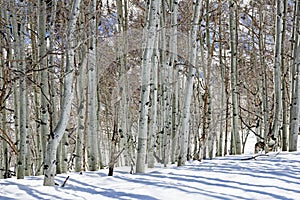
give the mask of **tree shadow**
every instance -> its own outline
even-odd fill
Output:
[[[72,182],[75,183],[79,184],[77,185],[70,185],[65,189],[72,191],[77,191],[91,194],[98,195],[100,200],[101,198],[100,196],[114,199],[123,200],[128,200],[129,196],[131,198],[129,199],[134,199],[141,200],[139,199],[148,200],[158,200],[158,199],[147,195],[137,194],[134,193],[134,191],[130,192],[131,193],[126,192],[118,191],[114,189],[111,189],[88,184],[81,181],[75,180],[73,178]]]
[[[19,191],[23,191],[25,192],[34,199],[42,200],[43,199],[61,199],[61,197],[54,195],[50,193],[46,193],[33,188],[34,187],[30,187],[27,185],[18,183],[7,180],[6,182],[0,184],[3,186],[17,185],[16,186],[18,187]],[[1,200],[11,199],[12,198],[1,196],[0,197]]]

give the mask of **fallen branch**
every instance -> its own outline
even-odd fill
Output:
[[[240,160],[244,161],[246,160],[250,160],[254,159],[254,161],[257,157],[266,156],[268,157],[270,155],[266,154],[260,154],[247,158],[243,158]]]
[[[61,187],[64,187],[66,183],[70,176],[68,176],[65,180]]]

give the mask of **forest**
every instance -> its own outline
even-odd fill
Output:
[[[147,168],[153,168],[155,164],[184,166],[190,160],[212,159],[217,156],[236,155],[242,154],[249,135],[254,134],[258,141],[252,152],[257,153],[256,146],[267,151],[297,151],[300,115],[300,28],[300,0],[146,0],[64,0],[21,0],[17,1],[1,0],[0,5],[0,149],[0,179],[16,176],[19,180],[27,176],[45,175],[43,185],[53,187],[56,174],[72,171],[95,171],[105,168],[109,169],[108,176],[113,176],[114,168],[120,166],[131,166],[131,173],[145,173]]]

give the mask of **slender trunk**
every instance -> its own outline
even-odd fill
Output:
[[[187,151],[188,145],[189,131],[190,109],[193,91],[193,85],[196,69],[197,40],[198,24],[199,20],[202,1],[201,0],[197,0],[195,5],[191,31],[190,32],[190,44],[191,42],[189,57],[189,66],[186,84],[185,88],[184,101],[182,117],[182,135],[180,147],[180,154],[178,160],[178,166],[180,166],[184,165],[187,160]]]
[[[263,125],[263,130],[264,130],[261,136],[266,140],[269,128],[270,120],[269,112],[268,89],[268,81],[267,67],[265,63],[265,58],[264,43],[263,26],[264,26],[263,22],[264,18],[262,10],[261,10],[263,6],[262,2],[259,6],[259,22],[260,20],[259,29],[259,59],[261,71],[261,75],[262,95],[262,105]]]
[[[113,109],[115,109],[114,116],[113,128],[113,132],[111,142],[110,159],[110,161],[108,165],[109,170],[108,175],[109,176],[113,176],[114,168],[115,164],[117,157],[116,159],[117,148],[117,144],[119,141],[118,124],[118,113],[117,115],[118,110],[118,106],[117,106]]]
[[[127,38],[128,15],[127,6],[127,1],[116,0],[117,9],[118,17],[118,31],[121,36],[119,41],[116,45],[117,51],[117,58],[119,66],[120,75],[119,80],[119,89],[121,94],[120,109],[120,132],[119,130],[120,136],[120,143],[121,149],[124,148],[124,156],[125,165],[129,167],[130,160],[130,156],[129,144],[126,143],[130,137],[128,126],[129,116],[130,112],[128,112],[129,106],[128,98],[129,94],[128,93],[129,89],[127,69],[127,53],[128,49]]]
[[[137,159],[136,168],[136,173],[145,173],[146,151],[147,142],[148,122],[149,99],[150,89],[150,75],[152,62],[152,58],[153,50],[155,42],[156,34],[157,16],[157,12],[158,0],[151,0],[149,11],[149,20],[147,30],[147,38],[146,45],[143,56],[142,65],[142,74],[140,104],[139,128],[138,133]]]
[[[162,105],[163,107],[162,113],[163,117],[163,142],[162,140],[163,146],[162,150],[163,152],[162,159],[165,167],[166,167],[169,161],[170,140],[171,116],[171,109],[172,111],[170,99],[171,87],[171,71],[172,69],[168,62],[167,64],[166,53],[166,13],[165,2],[161,0],[160,9],[160,29],[161,29],[159,33],[160,39],[160,60],[162,72],[162,77],[163,97]]]
[[[33,173],[35,175],[42,175],[43,171],[42,172],[43,158],[44,155],[42,151],[41,137],[41,133],[40,124],[36,123],[34,127],[34,135],[33,133],[34,141],[34,149],[33,154],[35,170]],[[32,61],[34,62],[38,62],[38,56],[37,39],[36,32],[33,30],[36,30],[36,26],[34,17],[30,17],[30,27],[32,27],[32,30],[30,30],[30,35],[32,50]],[[39,85],[34,85],[33,87],[34,99],[33,97],[34,111],[34,116],[36,120],[40,120],[40,90],[38,86]],[[35,82],[39,82],[40,76],[39,77],[39,72],[33,72],[33,81]]]
[[[176,66],[175,65],[177,61],[177,26],[178,4],[178,0],[172,0],[171,3],[171,25],[170,46],[170,52],[171,52],[169,64],[173,70],[173,84],[172,105],[172,115],[171,142],[171,153],[170,160],[171,158],[171,163],[174,164],[176,160],[177,136],[178,122],[178,114],[179,110],[178,105],[178,79],[177,81],[178,75],[178,67]]]
[[[26,98],[25,96],[26,102],[26,126],[26,135],[25,144],[26,142],[25,149],[25,176],[29,176],[33,175],[32,166],[33,162],[32,161],[31,149],[30,140],[31,136],[33,133],[30,128],[29,130],[30,120],[30,108],[28,95],[29,91],[29,89],[27,89],[27,84],[25,83],[26,88],[25,92]]]
[[[25,52],[23,51],[24,47],[24,25],[25,19],[24,21],[25,16],[14,16],[15,18],[12,23],[13,33],[15,38],[14,42],[14,51],[16,52],[15,59],[18,60],[16,68],[20,71],[19,78],[17,82],[19,86],[19,91],[15,90],[15,103],[16,106],[15,109],[18,109],[18,116],[14,119],[19,121],[15,125],[18,130],[17,133],[18,133],[17,138],[18,147],[17,170],[17,179],[23,179],[25,175],[25,161],[26,144],[26,135],[27,137],[26,119],[27,115],[26,114],[27,101],[26,100],[26,66],[24,62],[25,58]],[[19,20],[22,22],[18,23],[18,21]]]
[[[63,135],[68,123],[70,115],[73,97],[73,81],[75,62],[74,64],[75,49],[74,51],[75,43],[74,38],[74,33],[78,16],[80,11],[80,0],[76,0],[72,2],[72,9],[70,14],[70,18],[67,36],[67,53],[66,66],[64,80],[64,87],[62,103],[61,107],[61,111],[58,123],[53,132],[50,136],[45,159],[45,163],[44,170],[45,168],[44,182],[44,186],[54,186],[54,180],[56,169],[56,163],[57,165],[56,157],[56,153],[58,145]]]
[[[87,128],[87,146],[86,151],[87,149],[88,169],[94,171],[98,170],[98,149],[97,144],[98,146],[97,121],[97,88],[96,57],[96,25],[96,0],[91,1],[89,18],[90,20],[90,39],[89,43],[88,66],[88,104],[87,111],[88,109],[87,121],[88,119]]]
[[[87,55],[88,49],[87,45],[83,45],[80,50],[79,53],[79,75],[77,79],[76,91],[77,95],[78,106],[77,111],[78,119],[77,117],[78,124],[76,134],[75,160],[75,171],[78,172],[82,171],[86,168],[83,164],[83,159],[85,156],[83,149],[84,141],[84,134],[86,131],[85,120],[86,122],[86,104],[87,82]],[[84,27],[84,13],[81,13],[79,18],[80,20],[80,24],[82,30]],[[83,38],[86,38],[86,34],[84,34]]]
[[[295,16],[296,22],[294,25],[295,30],[296,34],[294,36],[295,48],[294,46],[293,59],[291,69],[292,76],[291,93],[291,98],[290,119],[289,143],[289,151],[297,151],[298,141],[298,135],[300,131],[299,127],[300,109],[300,75],[299,77],[300,71],[300,45],[299,34],[298,36],[300,29],[300,1],[298,0],[297,1],[295,5],[296,7]]]
[[[288,90],[286,82],[287,82],[288,74],[288,68],[286,67],[285,44],[287,20],[287,9],[288,3],[287,5],[287,0],[283,0],[283,5],[282,30],[281,49],[281,69],[282,73],[281,78],[282,87],[281,85],[282,107],[282,149],[283,151],[287,151],[288,147],[288,99]]]
[[[206,68],[203,69],[205,78],[204,99],[203,104],[204,102],[203,109],[203,122],[202,120],[203,126],[203,130],[201,138],[204,143],[203,146],[208,146],[207,147],[209,152],[210,159],[212,159],[212,157],[213,145],[212,145],[214,137],[214,133],[210,131],[211,117],[211,99],[210,95],[211,91],[210,92],[211,70],[211,66],[214,48],[214,44],[212,44],[212,46],[210,41],[215,39],[216,38],[211,38],[210,33],[209,27],[210,19],[209,21],[209,16],[207,13],[206,18],[206,39],[205,37],[207,47],[206,58],[207,61]],[[206,12],[209,13],[209,0],[206,0]],[[206,136],[209,141],[208,141],[207,145],[205,144],[206,142]],[[212,37],[215,37],[215,33],[214,36]]]
[[[156,40],[155,43],[156,48],[152,50],[154,51],[152,57],[152,87],[151,112],[150,119],[149,136],[148,153],[147,157],[148,167],[150,168],[154,168],[155,160],[154,154],[156,149],[156,144],[157,120],[157,116],[158,108],[157,110],[158,105],[157,101],[158,101],[158,74],[158,40]]]
[[[0,161],[0,171],[0,179],[7,178],[9,178],[9,168],[8,149],[7,140],[8,138],[6,137],[7,133],[7,126],[6,128],[7,120],[6,109],[0,109],[1,111],[1,132],[0,130],[1,140],[2,140],[0,144],[0,155],[2,159]],[[0,77],[5,77],[6,65],[0,72]],[[0,80],[1,87],[8,83],[4,83],[8,80],[5,78],[4,78]],[[4,101],[0,103],[1,105],[1,107],[5,108],[7,104],[5,101]],[[5,58],[4,57],[2,58],[1,56],[0,61],[0,65],[3,66],[4,66],[3,58],[4,60]],[[7,92],[4,90],[0,92],[2,97],[2,92]],[[3,89],[5,88],[3,87],[2,87]]]
[[[221,41],[222,37],[222,24],[221,9],[222,3],[221,5],[221,0],[219,0],[218,3],[218,8],[220,13],[219,17],[219,21],[218,22],[219,24],[218,28],[219,26],[218,32],[219,30],[219,42],[220,40],[219,47],[219,62],[221,74],[220,74],[222,82],[221,85],[221,91],[220,112],[220,128],[219,133],[218,144],[217,148],[218,148],[217,152],[217,156],[222,156],[223,154],[223,144],[224,136],[223,121],[225,102],[225,82],[222,80],[225,80],[225,67],[223,61],[222,55],[223,49],[223,45]]]
[[[228,69],[227,71],[225,67],[225,92],[226,103],[225,120],[225,130],[224,147],[224,156],[226,156],[228,152],[228,140],[229,118],[230,114],[229,107],[229,97],[230,99],[229,90],[229,71]],[[226,63],[226,55],[224,50],[224,60]],[[225,65],[226,66],[227,62]]]
[[[281,16],[282,18],[281,0],[277,0],[276,3],[277,11],[276,16],[276,30],[275,45],[274,66],[274,105],[272,123],[272,128],[271,132],[268,137],[274,136],[276,138],[278,137],[280,114],[282,110],[282,106],[281,83],[281,67],[280,69],[281,61],[281,43],[282,37],[281,33],[282,29],[282,21]]]
[[[41,146],[42,160],[44,160],[45,156],[45,155],[47,136],[49,133],[49,112],[48,112],[50,107],[49,96],[48,76],[47,61],[47,49],[46,44],[47,40],[46,35],[46,2],[42,0],[39,0],[38,7],[39,14],[38,17],[38,57],[40,65],[41,73],[41,78],[40,76],[41,84],[40,90],[41,88],[40,104],[41,108],[40,109],[40,117],[41,123],[40,121],[41,133],[41,140],[40,142]]]
[[[234,0],[229,0],[229,6],[230,10],[229,17],[230,31],[230,35],[231,63],[231,74],[230,79],[231,83],[231,87],[232,109],[232,144],[231,154],[241,154],[241,141],[238,126],[238,119],[239,115],[238,110],[238,101],[237,80],[237,43],[236,30],[237,32],[236,25],[236,18],[235,13],[237,8],[236,7],[236,3],[232,1]]]

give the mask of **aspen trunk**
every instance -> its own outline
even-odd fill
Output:
[[[57,165],[56,156],[57,148],[60,141],[63,135],[68,123],[71,110],[72,103],[73,97],[73,79],[74,67],[75,63],[74,62],[75,51],[74,49],[75,45],[75,41],[74,33],[78,16],[80,11],[80,0],[76,0],[72,2],[72,9],[70,14],[70,18],[67,37],[67,56],[65,73],[64,80],[64,87],[63,96],[60,115],[59,120],[52,134],[50,135],[46,153],[44,169],[45,169],[44,180],[44,186],[54,186],[54,180],[56,169],[56,163]]]
[[[154,168],[155,160],[154,154],[156,149],[155,146],[156,146],[155,142],[156,138],[157,126],[157,116],[158,108],[157,110],[158,105],[157,101],[158,101],[158,74],[158,53],[157,49],[158,45],[158,40],[156,40],[155,43],[156,48],[152,50],[154,51],[152,57],[152,88],[151,111],[150,120],[149,135],[148,154],[147,156],[148,160],[147,160],[149,169],[150,168]]]
[[[87,111],[88,109],[87,118],[88,122],[87,123],[87,146],[86,151],[87,149],[88,168],[90,171],[94,171],[98,170],[98,144],[97,123],[98,125],[97,118],[97,80],[96,57],[97,59],[96,52],[96,32],[97,28],[96,19],[96,0],[92,0],[90,7],[90,13],[89,17],[90,21],[90,39],[89,43],[88,66],[88,98]]]
[[[170,45],[170,52],[171,52],[169,64],[171,66],[173,75],[173,84],[172,89],[173,87],[172,102],[172,115],[171,140],[171,153],[170,157],[172,165],[176,162],[176,149],[178,145],[177,143],[178,137],[177,133],[178,125],[178,114],[179,110],[178,106],[178,79],[177,81],[178,75],[178,68],[179,67],[175,66],[177,61],[177,36],[178,30],[177,32],[177,27],[178,19],[177,21],[178,9],[178,1],[176,0],[172,0],[171,3],[171,24]]]
[[[223,149],[224,131],[223,125],[224,119],[223,121],[225,106],[225,82],[222,80],[225,80],[225,66],[223,62],[222,54],[223,50],[223,44],[221,43],[222,33],[222,19],[220,14],[218,23],[219,25],[219,30],[218,28],[220,40],[219,49],[219,63],[221,72],[220,76],[222,81],[221,84],[221,91],[220,112],[221,119],[220,121],[220,125],[219,136],[217,144],[218,144],[217,147],[218,148],[217,152],[217,156],[222,156],[223,154]],[[221,0],[219,0],[218,2],[218,6],[219,12],[221,9],[221,5],[222,7]]]
[[[288,73],[288,69],[286,66],[286,54],[285,49],[286,47],[285,42],[286,44],[285,37],[286,39],[287,13],[287,9],[288,3],[287,5],[287,0],[283,0],[283,9],[282,26],[281,53],[281,72],[282,70],[281,79],[282,87],[281,85],[282,107],[282,149],[283,151],[287,151],[288,147],[288,90],[286,82],[287,82]]]
[[[276,3],[277,12],[276,15],[276,30],[275,45],[274,66],[274,105],[272,123],[272,129],[270,134],[269,132],[269,137],[271,136],[278,137],[280,114],[282,111],[282,105],[281,84],[281,67],[280,69],[281,61],[281,43],[282,37],[281,33],[282,29],[282,18],[281,20],[282,15],[281,0],[277,0]]]
[[[289,151],[297,151],[297,146],[299,130],[300,107],[300,75],[299,77],[300,71],[300,42],[299,38],[300,24],[300,1],[298,0],[297,0],[295,5],[296,9],[295,14],[296,22],[294,25],[295,31],[296,33],[294,37],[295,47],[294,46],[293,59],[291,69],[292,80],[291,89],[291,98],[290,119],[289,140]]]
[[[79,57],[80,62],[79,65],[79,75],[77,79],[77,83],[76,87],[77,93],[77,99],[78,103],[77,114],[78,115],[77,122],[78,124],[76,134],[75,160],[75,171],[78,172],[83,171],[85,170],[85,166],[83,164],[83,159],[85,156],[85,154],[83,150],[84,140],[84,134],[86,131],[85,121],[86,121],[86,101],[87,79],[87,55],[88,49],[87,45],[83,45],[80,50]],[[80,24],[82,30],[84,28],[83,23],[84,25],[84,13],[81,13],[79,19],[80,17]],[[82,36],[86,39],[86,33]]]
[[[184,101],[182,117],[182,136],[180,144],[180,154],[178,160],[178,166],[180,166],[184,165],[187,160],[187,151],[188,145],[189,131],[190,109],[193,91],[193,85],[196,69],[197,40],[198,24],[199,19],[200,15],[200,10],[202,2],[201,0],[197,0],[195,5],[191,31],[190,32],[190,44],[191,42],[189,57],[189,66],[186,84],[185,87]]]
[[[238,120],[239,116],[238,107],[238,101],[237,80],[237,47],[236,26],[236,19],[237,21],[235,14],[237,8],[236,7],[236,3],[231,0],[229,0],[229,10],[230,8],[229,15],[230,32],[230,36],[231,62],[231,74],[230,79],[231,83],[231,87],[232,109],[232,143],[231,154],[241,154],[241,140],[238,127]]]
[[[41,88],[40,104],[41,108],[40,109],[40,118],[41,120],[40,125],[41,129],[40,146],[41,144],[42,163],[44,162],[46,146],[47,135],[49,134],[49,112],[48,112],[50,107],[49,100],[49,92],[48,79],[47,60],[46,31],[46,2],[42,0],[39,0],[38,5],[39,16],[38,17],[38,58],[40,63],[41,75],[40,74],[41,85],[40,90]]]
[[[138,133],[137,159],[136,168],[136,173],[145,173],[145,168],[147,143],[148,121],[149,100],[150,88],[150,75],[152,62],[152,58],[153,50],[155,42],[156,34],[157,14],[158,0],[151,0],[149,11],[149,19],[147,27],[147,39],[146,44],[143,55],[142,66],[142,74],[140,104],[139,128]]]

